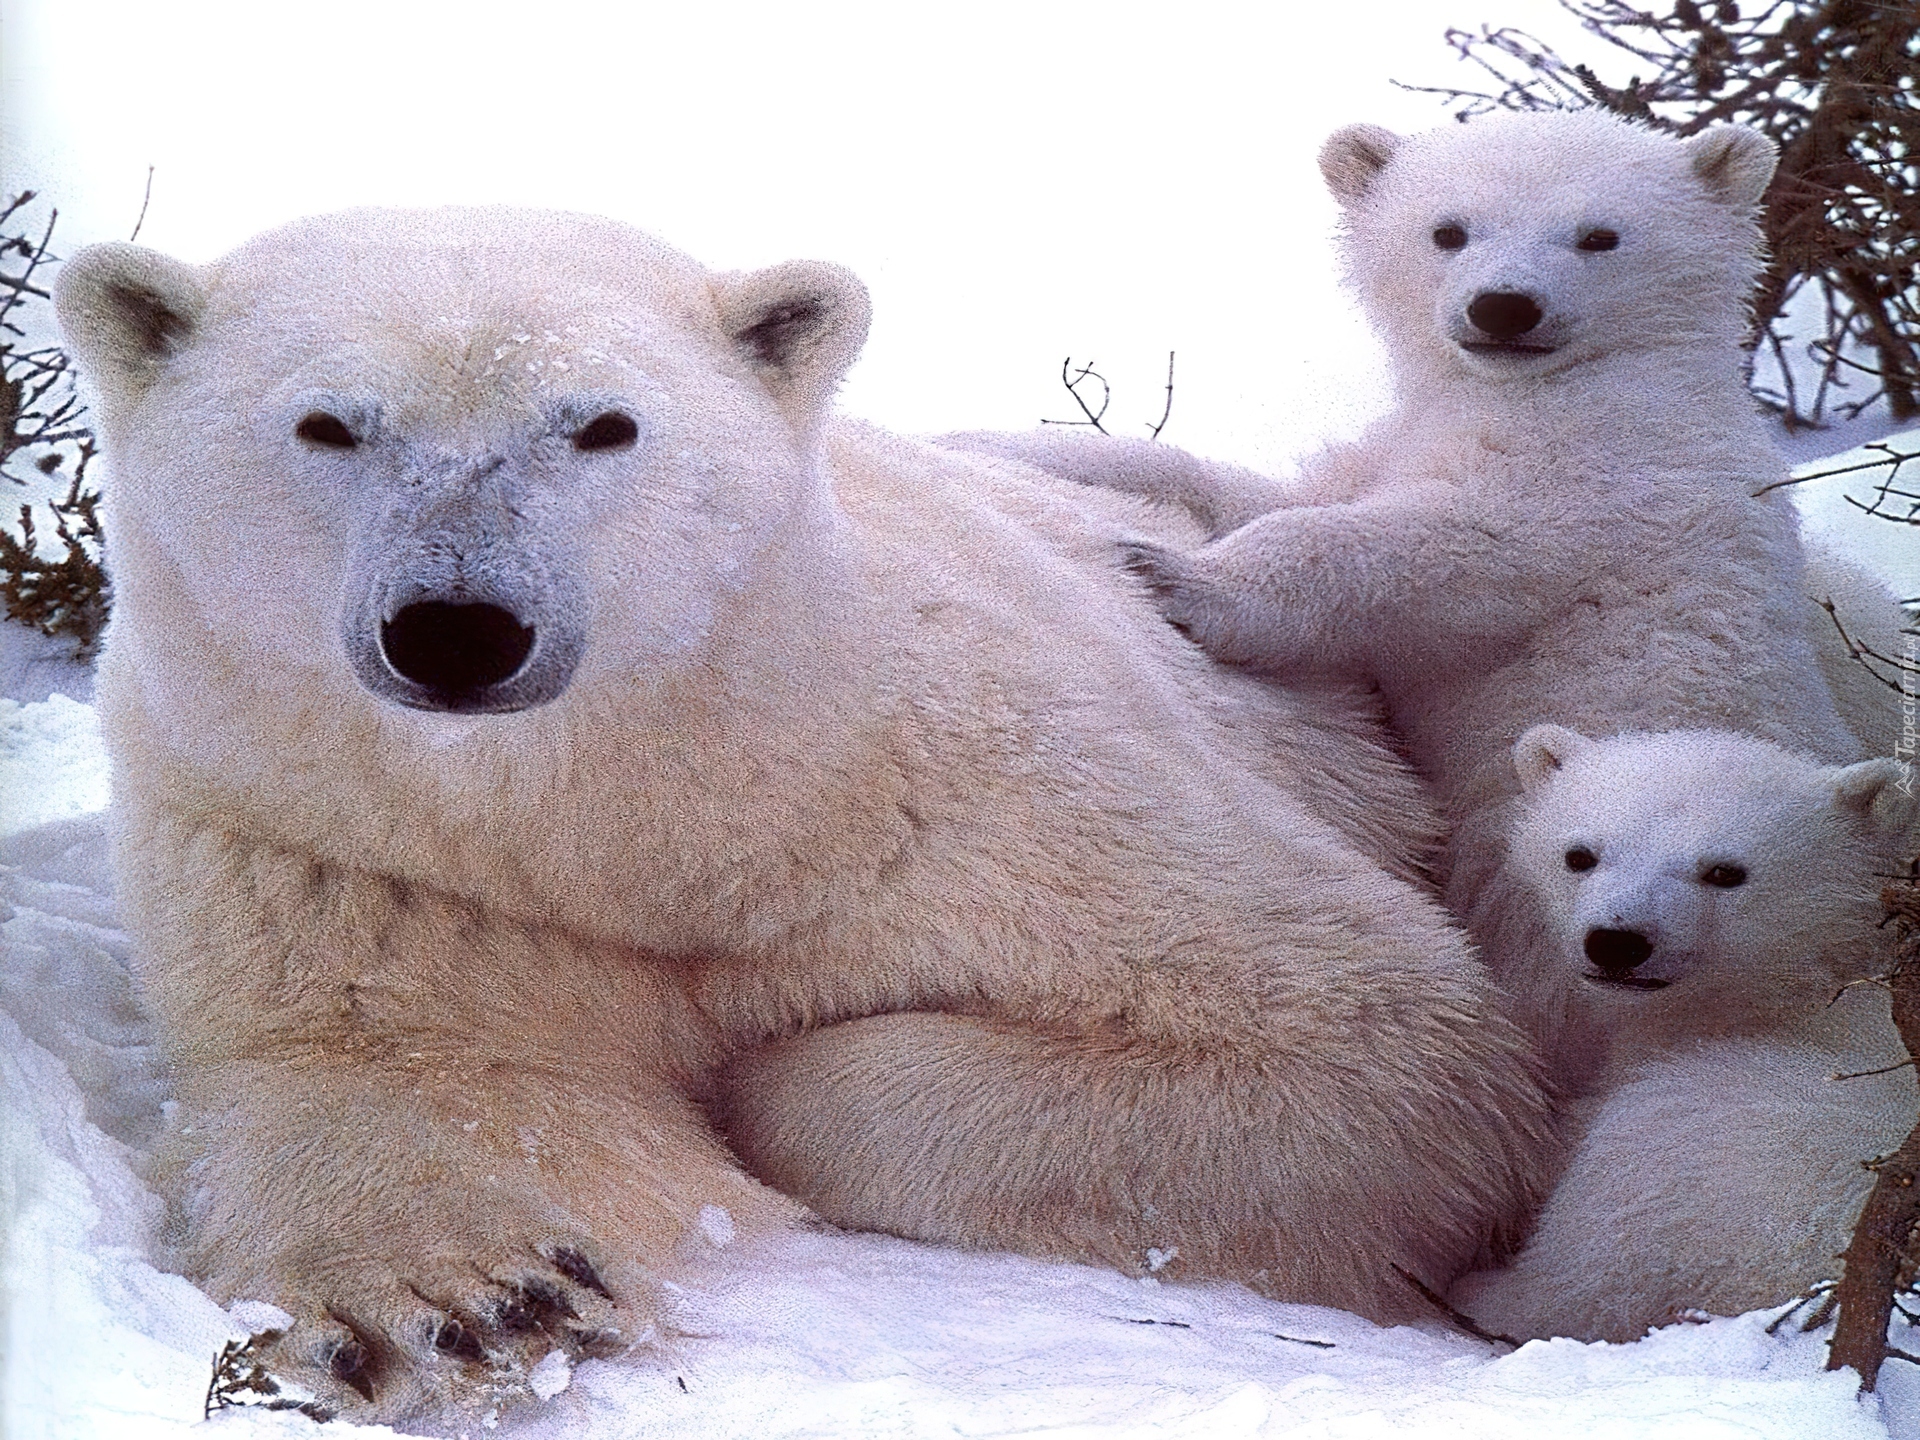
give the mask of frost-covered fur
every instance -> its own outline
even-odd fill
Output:
[[[1415,766],[1432,784],[1451,832],[1446,898],[1474,932],[1497,975],[1509,981],[1532,966],[1542,940],[1536,907],[1498,879],[1516,789],[1507,752],[1525,726],[1547,719],[1592,732],[1695,726],[1744,730],[1833,763],[1859,757],[1814,658],[1795,514],[1783,490],[1754,495],[1782,467],[1740,376],[1740,345],[1760,235],[1753,214],[1774,162],[1765,137],[1733,126],[1677,141],[1593,112],[1493,117],[1408,138],[1365,125],[1334,134],[1321,165],[1344,210],[1347,274],[1389,348],[1399,407],[1358,441],[1318,456],[1280,507],[1191,553],[1143,540],[1133,560],[1164,597],[1167,613],[1213,654],[1287,676],[1318,672],[1376,680]],[[1575,1038],[1541,1033],[1564,1076],[1576,1082],[1591,1060]],[[1231,473],[1223,514],[1258,502],[1242,471]]]
[[[1552,931],[1537,998],[1601,1041],[1605,1058],[1594,1093],[1578,1109],[1585,1133],[1523,1252],[1509,1268],[1468,1277],[1453,1299],[1485,1325],[1515,1335],[1627,1341],[1686,1307],[1733,1315],[1785,1298],[1832,1273],[1873,1177],[1859,1163],[1896,1147],[1916,1121],[1912,1069],[1835,1081],[1905,1059],[1882,988],[1846,983],[1885,970],[1893,957],[1879,922],[1881,879],[1915,842],[1912,774],[1892,758],[1823,767],[1751,737],[1709,731],[1628,734],[1594,742],[1550,724],[1526,732],[1514,752],[1526,796],[1503,875],[1537,895]]]
[[[594,1354],[672,1333],[663,1284],[684,1252],[801,1220],[799,1200],[839,1224],[1108,1263],[1247,1280],[1275,1294],[1397,1319],[1421,1312],[1393,1265],[1444,1284],[1536,1193],[1545,1105],[1526,1048],[1438,903],[1353,848],[1316,805],[1388,859],[1431,825],[1352,692],[1292,696],[1227,676],[1172,632],[1112,558],[1122,530],[1199,538],[1184,516],[830,418],[829,396],[866,330],[857,281],[825,264],[719,275],[615,222],[552,213],[358,212],[286,226],[201,269],[126,245],[91,248],[66,266],[58,297],[66,337],[95,388],[109,453],[116,607],[98,684],[118,803],[117,880],[177,1078],[183,1120],[167,1151],[183,1263],[219,1297],[274,1301],[296,1318],[273,1358],[335,1404],[382,1416],[480,1407],[549,1344]]]

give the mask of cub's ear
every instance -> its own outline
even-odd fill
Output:
[[[1771,179],[1779,156],[1774,142],[1758,130],[1742,125],[1713,126],[1684,143],[1693,169],[1717,200],[1744,209],[1759,203]]]
[[[803,426],[817,418],[864,343],[871,318],[866,288],[850,271],[824,262],[794,261],[758,271],[714,276],[712,290],[724,333],[794,421]]]
[[[1916,778],[1912,768],[1898,760],[1885,756],[1841,768],[1833,776],[1834,803],[1838,809],[1861,820],[1874,836],[1896,841],[1908,836],[1920,821],[1920,805],[1916,796]]]
[[[1375,179],[1403,143],[1403,137],[1383,127],[1369,124],[1358,124],[1344,127],[1330,135],[1319,153],[1319,168],[1330,190],[1342,207],[1351,207],[1362,200]]]
[[[1593,743],[1587,738],[1567,728],[1551,724],[1539,724],[1528,729],[1515,743],[1512,750],[1512,759],[1524,793],[1533,793],[1546,783],[1568,761]]]
[[[137,397],[190,342],[205,307],[206,288],[197,269],[156,252],[121,241],[85,247],[63,265],[54,288],[55,307],[66,347],[85,375],[106,395]]]

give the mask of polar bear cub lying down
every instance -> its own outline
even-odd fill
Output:
[[[1525,795],[1506,868],[1539,896],[1554,939],[1537,981],[1566,997],[1570,1022],[1599,1034],[1607,1051],[1599,1087],[1580,1108],[1585,1132],[1523,1252],[1509,1268],[1467,1277],[1453,1300],[1488,1327],[1515,1335],[1628,1341],[1685,1307],[1732,1315],[1790,1297],[1813,1280],[1832,1274],[1872,1179],[1859,1162],[1894,1149],[1915,1123],[1917,1102],[1912,1068],[1847,1080],[1832,1079],[1904,1060],[1881,987],[1846,983],[1884,970],[1891,959],[1878,927],[1880,878],[1914,843],[1915,808],[1910,774],[1890,758],[1825,767],[1748,736],[1696,731],[1588,739],[1546,724],[1521,736],[1514,758]]]

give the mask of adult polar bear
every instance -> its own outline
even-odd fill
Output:
[[[1419,1310],[1392,1265],[1445,1284],[1531,1196],[1544,1109],[1525,1046],[1437,905],[1371,861],[1273,778],[1276,739],[1303,771],[1376,776],[1374,804],[1405,800],[1364,729],[1338,711],[1231,690],[1110,563],[1117,532],[1158,523],[1145,505],[829,419],[829,396],[865,335],[866,297],[852,276],[816,263],[721,276],[616,223],[565,214],[360,211],[289,225],[202,269],[123,244],[87,249],[67,266],[56,297],[69,343],[95,387],[109,454],[116,610],[98,682],[118,801],[118,885],[175,1068],[184,1121],[171,1151],[185,1265],[219,1295],[275,1301],[297,1320],[276,1353],[334,1403],[389,1416],[475,1399],[474,1383],[546,1349],[631,1344],[666,1321],[659,1282],[685,1244],[792,1224],[801,1210],[745,1176],[692,1097],[705,1085],[756,1170],[834,1222],[1130,1266],[1158,1246],[1188,1275],[1228,1276],[1390,1320]]]
[[[1528,725],[1548,720],[1602,736],[1622,729],[1733,728],[1836,763],[1862,754],[1824,682],[1808,624],[1832,628],[1808,603],[1794,509],[1783,490],[1753,493],[1783,468],[1741,377],[1741,347],[1760,236],[1753,215],[1775,164],[1771,142],[1748,128],[1718,127],[1681,141],[1593,112],[1494,117],[1406,138],[1372,125],[1348,127],[1327,141],[1321,167],[1345,214],[1343,249],[1349,278],[1388,348],[1399,407],[1354,444],[1331,447],[1284,491],[1242,471],[1138,453],[1031,437],[955,437],[951,443],[1013,452],[1063,472],[1185,502],[1225,534],[1193,552],[1156,542],[1134,546],[1138,564],[1166,597],[1167,612],[1213,654],[1291,676],[1317,671],[1376,679],[1415,765],[1432,783],[1451,833],[1446,894],[1535,1025],[1565,1078],[1577,1084],[1598,1060],[1541,975],[1545,933],[1530,898],[1499,875],[1517,792],[1508,749]]]

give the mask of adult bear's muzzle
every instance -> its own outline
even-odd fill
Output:
[[[546,564],[537,538],[503,485],[505,468],[496,462],[447,469],[396,497],[360,548],[350,572],[367,578],[342,610],[342,640],[357,680],[374,696],[412,708],[466,714],[509,713],[549,702],[565,691],[585,645],[584,606],[575,586]]]

